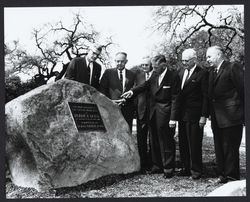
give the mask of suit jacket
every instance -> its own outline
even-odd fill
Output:
[[[129,90],[134,86],[135,80],[135,75],[134,73],[127,69],[125,70],[126,72],[125,88],[124,91],[123,91],[122,86],[120,82],[116,68],[111,68],[113,69],[106,69],[101,79],[100,86],[100,91],[112,100],[122,99],[120,97],[123,93],[124,92]]]
[[[183,88],[180,92],[180,115],[179,119],[185,121],[189,121],[193,122],[195,121],[199,121],[199,120],[201,116],[208,117],[208,73],[206,70],[201,68],[200,66],[196,66],[192,74],[183,87]],[[179,76],[181,81],[182,81],[185,69],[181,69],[179,72]]]
[[[142,92],[146,90],[150,91],[149,92],[150,106],[150,120],[153,116],[154,112],[158,111],[156,112],[163,114],[167,117],[172,120],[177,120],[178,110],[178,95],[180,83],[180,80],[176,71],[172,71],[168,69],[159,87],[158,84],[158,80],[159,76],[157,73],[153,72],[153,73],[149,80],[144,83],[143,84],[132,89],[132,90],[135,96]]]
[[[137,97],[136,101],[137,109],[138,118],[141,120],[145,119],[147,114],[148,107],[149,102],[148,101],[149,98],[148,91],[143,91],[145,92],[140,93]],[[146,81],[145,72],[142,70],[138,70],[136,73],[136,78],[135,85],[137,86],[142,84]]]
[[[244,71],[242,66],[238,64],[224,61],[221,66],[216,77],[214,74],[213,69],[210,70],[209,75],[209,97],[211,113],[211,119],[216,118],[217,123],[219,128],[223,128],[238,125],[244,123]]]
[[[77,81],[83,83],[88,84],[89,79],[86,61],[86,57],[77,57],[73,59],[72,59],[68,66],[65,78]],[[99,81],[101,73],[101,67],[98,63],[94,62],[93,63],[93,69],[91,82],[91,86],[96,87],[94,88],[99,89]]]

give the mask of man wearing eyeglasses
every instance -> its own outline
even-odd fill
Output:
[[[141,173],[145,173],[147,169],[151,167],[151,158],[149,144],[148,145],[149,139],[149,94],[146,90],[145,92],[139,94],[136,98],[136,105],[137,111],[136,109],[137,125],[137,141],[140,158],[141,169]],[[131,70],[135,72],[136,76],[136,80],[135,83],[137,87],[146,81],[151,77],[153,68],[151,62],[151,58],[149,57],[143,57],[141,61],[141,63],[139,67],[137,66],[131,69]]]
[[[203,129],[206,122],[206,117],[208,117],[208,72],[204,69],[197,65],[197,55],[195,49],[185,49],[182,54],[182,62],[183,68],[179,71],[179,76],[181,80],[180,103],[178,126],[179,144],[180,154],[182,166],[182,169],[178,175],[181,176],[192,176],[192,179],[199,179],[202,174],[202,149]]]
[[[96,61],[96,60],[99,56],[102,50],[102,46],[94,45],[90,47],[90,48],[87,55],[84,57],[77,57],[71,60],[67,69],[66,73],[65,78],[77,81],[86,84],[90,85],[96,88],[97,89],[99,89],[99,81],[101,73],[101,65],[94,61]]]

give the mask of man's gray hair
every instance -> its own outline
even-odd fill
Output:
[[[193,56],[195,58],[197,58],[197,52],[192,48],[187,48],[189,49],[185,49],[182,53],[183,55],[183,53]]]
[[[225,52],[223,50],[220,46],[216,45],[214,46],[212,46],[207,49],[208,50],[213,49],[221,53],[222,54]]]

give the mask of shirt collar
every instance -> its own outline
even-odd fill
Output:
[[[194,70],[195,69],[197,65],[195,64],[189,71],[189,75],[191,75]],[[187,68],[186,70],[188,71]]]
[[[224,61],[223,59],[216,68],[218,72],[221,66]]]
[[[125,67],[123,70],[122,70],[117,69],[117,70],[119,74],[121,70],[122,72],[123,73],[124,73],[126,69]]]
[[[160,77],[164,77],[164,76],[166,73],[168,68],[166,66],[166,68],[160,75]]]
[[[85,58],[87,66],[89,66],[90,63],[93,63],[91,62],[87,59],[87,55]]]
[[[153,72],[154,71],[150,71],[149,73],[148,71],[148,75],[151,76]]]

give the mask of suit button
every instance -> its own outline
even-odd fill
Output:
[[[215,102],[215,99],[213,99],[212,102]]]

